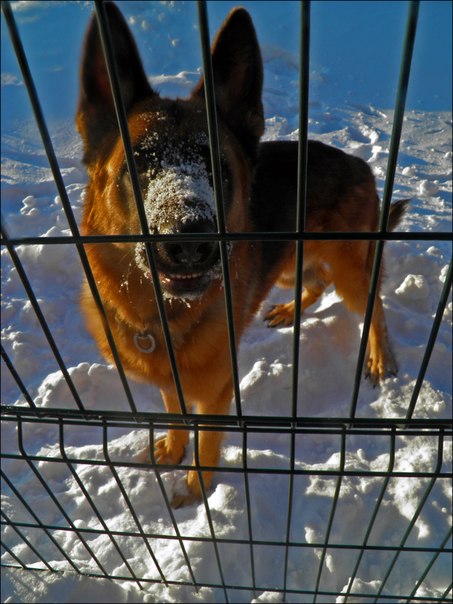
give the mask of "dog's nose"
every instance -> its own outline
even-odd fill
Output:
[[[208,264],[216,257],[217,243],[210,241],[186,241],[182,240],[180,241],[169,241],[158,244],[158,249],[161,256],[171,264],[180,266],[182,268],[185,266],[204,265]],[[208,220],[201,222],[193,222],[185,223],[179,227],[173,227],[172,232],[176,234],[196,233],[197,234],[215,232],[214,224]]]
[[[214,249],[214,244],[211,242],[200,242],[185,242],[165,243],[164,245],[166,254],[173,264],[186,265],[203,264],[209,259]]]

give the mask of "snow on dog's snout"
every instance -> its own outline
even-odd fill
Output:
[[[201,223],[215,223],[214,194],[205,165],[201,163],[192,162],[181,165],[162,165],[162,170],[158,176],[149,182],[144,201],[146,214],[151,232],[164,233],[171,232],[186,225]]]
[[[161,159],[158,170],[151,168],[148,175],[148,183],[144,191],[143,201],[149,229],[151,234],[169,234],[181,232],[197,232],[197,230],[215,230],[216,220],[214,193],[207,168],[201,156],[193,152],[190,158],[184,160],[179,156]],[[136,260],[139,267],[148,272],[148,264],[144,261],[145,255],[145,246],[142,242],[136,245]]]
[[[202,235],[217,232],[217,220],[208,135],[202,131],[182,137],[175,136],[175,131],[168,125],[165,117],[157,121],[165,126],[164,130],[149,131],[137,147],[136,153],[139,157],[141,166],[145,165],[147,169],[141,171],[144,207],[150,235],[178,235],[195,234]],[[194,277],[203,277],[203,287],[221,275],[221,268],[219,248],[207,237],[206,241],[199,239],[197,244],[180,244],[188,240],[176,238],[173,244],[163,239],[156,242],[155,249],[159,269],[166,280],[170,279],[180,284],[183,279],[187,287],[191,277],[192,295],[198,295],[202,288],[199,283],[195,284]],[[136,243],[135,259],[139,268],[148,276],[149,270],[144,243]],[[228,173],[226,160],[223,155],[225,173]],[[229,179],[224,176],[224,183],[229,186]],[[232,245],[228,243],[227,250],[231,254]]]

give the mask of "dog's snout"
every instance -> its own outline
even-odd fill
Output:
[[[158,251],[161,257],[169,264],[183,268],[185,267],[202,266],[210,264],[215,260],[218,246],[216,242],[212,241],[180,239],[163,242],[158,245]],[[182,226],[178,227],[174,226],[172,230],[172,234],[182,235],[187,234],[206,234],[215,232],[214,224],[210,221],[203,221],[201,222],[186,223]]]
[[[173,264],[182,265],[187,265],[204,264],[210,257],[214,249],[215,244],[211,242],[192,242],[183,241],[179,242],[164,243],[165,251],[167,256]]]

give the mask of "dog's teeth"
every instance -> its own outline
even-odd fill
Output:
[[[181,275],[171,274],[166,277],[163,278],[163,280],[184,280],[197,279],[201,277],[203,273],[199,273],[197,274],[193,274]]]

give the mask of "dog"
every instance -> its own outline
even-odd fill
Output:
[[[150,235],[217,233],[203,77],[186,100],[163,98],[150,86],[131,32],[115,4],[105,3],[115,57]],[[229,233],[294,232],[296,228],[297,142],[259,142],[265,128],[262,101],[263,66],[256,34],[249,13],[238,7],[230,13],[214,40],[212,55],[221,158],[226,229]],[[179,241],[162,238],[152,242],[175,358],[186,404],[200,414],[228,415],[233,388],[219,244],[212,239]],[[182,413],[171,369],[145,247],[144,242],[87,243],[87,254],[121,361],[128,373],[159,386],[168,414]],[[138,235],[141,231],[96,22],[93,16],[86,33],[81,65],[81,84],[76,123],[83,142],[88,181],[81,228],[83,235]],[[312,232],[377,231],[379,216],[379,200],[373,175],[365,161],[319,142],[308,141],[308,159],[306,230]],[[227,245],[235,337],[239,340],[273,286],[294,287],[296,266],[295,240],[265,241],[241,239]],[[363,314],[366,310],[375,242],[365,240],[305,241],[304,248],[302,312],[315,301],[332,282],[349,308]],[[196,470],[197,463],[210,468],[218,466],[222,431],[199,431],[198,458],[187,475],[187,492],[172,499],[175,508],[202,499],[201,479],[206,490],[211,486],[213,472]],[[398,371],[389,345],[382,300],[376,295],[370,330],[367,374],[373,384]],[[188,430],[170,429],[165,437],[157,441],[152,457],[157,464],[179,464],[189,439]],[[81,295],[81,306],[90,331],[107,361],[113,359],[101,318],[87,284]],[[273,306],[265,316],[269,327],[292,325],[295,302]],[[406,201],[391,205],[388,228],[393,230],[404,212]]]

